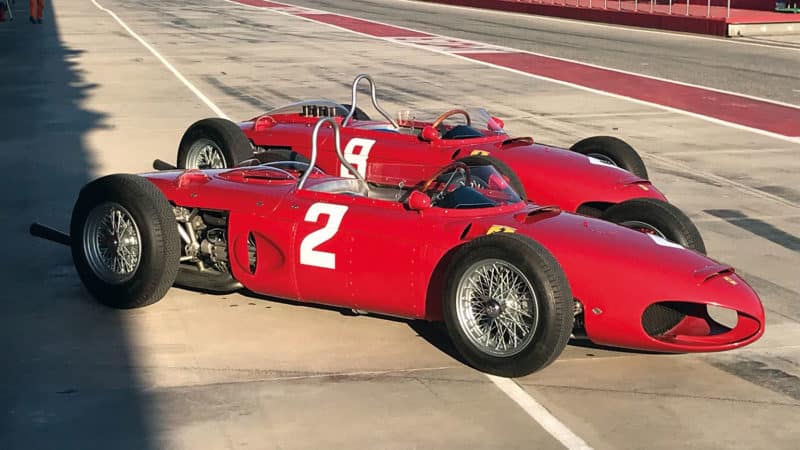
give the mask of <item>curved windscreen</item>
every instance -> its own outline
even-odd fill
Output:
[[[495,120],[491,114],[484,108],[462,108],[469,115],[469,127],[485,135],[501,134],[503,135],[507,134],[503,128],[504,124]],[[400,111],[398,114],[398,121],[401,126],[409,127],[414,126],[418,127],[433,123],[444,111],[437,112],[423,111]],[[443,126],[448,129],[461,126],[462,127],[467,125],[467,119],[462,113],[455,113],[442,122]]]
[[[440,174],[426,192],[431,198],[431,204],[436,207],[461,209],[474,208],[483,208],[508,205],[523,201],[494,166],[486,165],[483,166],[470,166],[468,172],[462,167],[458,167],[453,170]]]

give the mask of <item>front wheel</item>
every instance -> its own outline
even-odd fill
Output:
[[[161,192],[147,179],[134,175],[117,174],[104,177],[87,184],[81,191],[73,211],[70,228],[73,261],[83,283],[91,294],[102,303],[117,308],[136,308],[155,303],[163,297],[176,279],[180,256],[180,241],[175,219],[171,206]]]
[[[602,213],[601,218],[640,231],[658,236],[704,254],[706,250],[703,239],[698,230],[689,217],[674,205],[660,200],[647,198],[640,198],[625,201],[611,206]]]
[[[556,260],[545,248],[527,237],[506,233],[495,233],[474,240],[460,247],[454,255],[445,292],[443,315],[448,333],[455,346],[468,363],[479,370],[496,375],[510,377],[522,376],[544,368],[558,357],[566,345],[573,326],[573,299],[565,274]]]
[[[220,118],[206,118],[191,125],[184,134],[179,145],[177,160],[177,167],[183,169],[214,169],[234,167],[241,162],[253,158],[253,150],[248,139],[241,130],[237,124],[229,120]]]
[[[648,174],[644,163],[637,151],[627,143],[619,138],[608,136],[594,136],[582,140],[573,145],[569,150],[583,154],[600,162],[618,167],[628,171],[641,178],[647,180]]]

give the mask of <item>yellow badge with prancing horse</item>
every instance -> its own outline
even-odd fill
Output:
[[[517,232],[515,228],[501,225],[491,225],[485,234],[490,234],[502,232],[509,233],[513,233]]]
[[[490,154],[490,152],[485,150],[473,150],[470,154],[470,156],[489,156]]]

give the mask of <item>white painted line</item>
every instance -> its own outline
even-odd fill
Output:
[[[99,4],[96,0],[91,1],[98,9],[107,13],[119,23],[126,31],[149,51],[188,88],[192,92],[204,103],[211,109],[213,113],[222,118],[230,118],[206,96],[189,81],[170,63],[148,43],[136,33],[112,11]]]
[[[587,443],[568,428],[532,397],[513,380],[492,375],[486,374],[487,378],[493,382],[496,386],[519,406],[532,418],[563,445],[570,450],[591,450],[592,448]]]
[[[594,27],[597,28],[611,28],[619,31],[649,34],[657,34],[664,37],[669,37],[677,39],[685,38],[690,39],[699,39],[724,44],[763,47],[774,49],[794,51],[800,51],[800,48],[789,47],[759,43],[743,41],[739,38],[728,38],[707,36],[688,33],[684,33],[666,30],[645,29],[640,27],[609,24],[594,22],[524,13],[519,13],[488,9],[456,5],[452,5],[426,2],[425,5],[442,8],[450,8],[466,10],[483,15],[490,14],[510,16],[534,21],[538,20],[543,21],[567,23],[574,25]],[[421,6],[419,0],[392,0],[395,1],[401,1]]]
[[[428,46],[420,45],[400,39],[376,36],[356,31],[310,18],[293,15],[276,8],[252,6],[240,3],[233,0],[223,0],[238,6],[261,10],[270,13],[276,13],[373,39],[424,50],[461,59],[470,62],[536,79],[542,80],[610,97],[624,100],[696,118],[717,124],[769,137],[796,144],[800,144],[800,137],[792,137],[715,118],[675,108],[622,95],[591,88],[577,84],[526,72],[474,59],[447,51]],[[496,46],[503,51],[528,54],[625,74],[652,79],[659,81],[736,96],[792,108],[800,108],[795,105],[753,96],[655,77],[610,68],[552,56],[506,47]],[[445,36],[382,22],[336,13],[330,13],[343,17],[351,18],[410,31],[448,39],[454,39]],[[463,40],[477,45],[482,43],[467,40]]]

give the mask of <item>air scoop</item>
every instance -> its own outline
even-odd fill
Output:
[[[735,271],[733,267],[723,264],[712,264],[695,270],[693,274],[700,284],[705,282],[717,276],[726,276],[735,273]],[[735,285],[735,281],[731,279],[731,283]]]
[[[561,213],[561,209],[556,206],[538,206],[533,209],[529,209],[520,213],[515,215],[514,219],[521,223],[528,224],[559,215]]]

